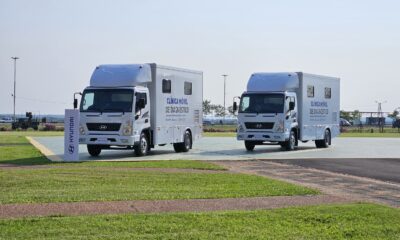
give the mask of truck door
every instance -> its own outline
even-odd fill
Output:
[[[140,132],[142,130],[150,127],[150,106],[148,90],[140,90],[135,92],[135,102],[134,129]]]
[[[286,126],[290,129],[299,127],[298,126],[297,106],[296,95],[294,94],[287,95],[289,96],[286,96],[285,107],[286,111],[285,116],[285,126]]]

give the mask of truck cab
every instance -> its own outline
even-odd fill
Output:
[[[90,154],[95,156],[100,154],[101,150],[114,146],[139,145],[141,131],[150,128],[150,102],[148,89],[143,87],[137,87],[108,88],[90,87],[86,88],[83,92],[80,108],[80,144],[88,144],[88,150]],[[144,139],[144,147],[149,148],[148,139]],[[140,151],[146,149],[137,149],[140,155]]]
[[[331,138],[339,135],[339,119],[340,87],[338,78],[329,77],[298,72],[283,72],[279,73],[256,73],[252,74],[248,82],[246,91],[241,95],[239,107],[234,101],[234,111],[238,110],[237,140],[244,141],[247,150],[252,151],[256,145],[269,144],[278,144],[283,148],[287,150],[294,150],[298,145],[299,141],[315,141],[316,146],[321,148],[328,147],[331,143]]]
[[[253,150],[255,145],[259,145],[265,142],[281,143],[282,146],[291,148],[292,150],[297,144],[297,138],[295,138],[298,131],[297,112],[297,105],[296,107],[297,97],[295,92],[246,92],[241,95],[238,116],[238,126],[237,139],[245,141],[246,150]],[[289,145],[287,144],[289,140],[293,141]]]
[[[97,157],[103,149],[133,149],[138,156],[146,155],[153,148],[157,145],[161,146],[172,143],[176,152],[187,152],[192,146],[193,140],[201,137],[202,125],[201,117],[202,89],[202,72],[158,65],[154,63],[146,64],[101,65],[96,68],[92,75],[89,86],[83,90],[80,106],[80,117],[79,140],[80,144],[86,144],[89,154]]]

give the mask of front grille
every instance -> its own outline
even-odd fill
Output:
[[[87,127],[89,131],[119,131],[121,124],[119,123],[87,123]]]
[[[274,122],[245,122],[245,127],[248,129],[272,129],[274,125]]]

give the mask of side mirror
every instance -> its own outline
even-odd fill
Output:
[[[137,103],[137,107],[138,109],[142,109],[145,108],[145,99],[144,98],[140,98]]]
[[[233,111],[236,112],[237,110],[237,102],[233,102]]]
[[[293,102],[289,102],[289,109],[290,111],[295,109],[295,103]]]
[[[82,96],[82,93],[80,92],[75,92],[73,96],[74,96],[73,106],[75,110],[76,108],[77,110],[78,105],[78,101],[76,97],[77,93],[78,94]]]

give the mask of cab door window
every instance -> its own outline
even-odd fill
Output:
[[[138,105],[138,104],[140,100],[140,99],[144,99],[145,103],[145,107],[147,104],[147,94],[145,93],[136,92],[135,97],[136,95],[135,107],[135,111],[137,112],[141,110]]]

